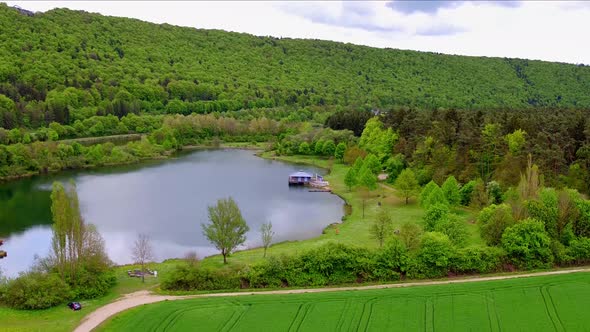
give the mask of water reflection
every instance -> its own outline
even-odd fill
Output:
[[[73,172],[47,177],[38,177],[0,185],[0,234],[7,238],[6,246],[11,262],[15,256],[24,263],[0,262],[5,272],[12,275],[30,265],[33,254],[46,251],[50,242],[50,186],[53,181],[67,181],[70,177],[76,181],[82,212],[86,222],[94,223],[105,239],[109,256],[119,264],[131,262],[130,249],[137,233],[147,233],[152,239],[158,260],[173,257],[180,257],[192,249],[202,257],[216,252],[202,235],[200,224],[207,221],[207,206],[215,203],[217,199],[232,196],[241,208],[243,215],[250,227],[246,247],[260,246],[259,226],[264,222],[271,221],[276,234],[275,242],[313,237],[319,235],[325,226],[340,219],[342,215],[342,201],[336,196],[324,193],[312,193],[303,188],[290,188],[287,184],[287,175],[303,167],[257,158],[250,151],[236,150],[206,150],[192,153],[177,159],[140,166],[130,166],[83,172]],[[306,171],[322,173],[319,169],[304,167]],[[24,243],[19,237],[30,238],[33,242]]]

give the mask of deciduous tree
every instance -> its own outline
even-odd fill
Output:
[[[373,224],[370,229],[371,236],[379,242],[379,246],[382,247],[384,242],[391,234],[393,230],[392,220],[390,215],[384,210],[380,210]]]
[[[272,223],[270,222],[266,222],[268,223],[263,223],[260,228],[262,242],[264,250],[263,258],[264,257],[266,257],[267,250],[270,246],[274,237],[275,233],[272,229]]]
[[[145,277],[144,279],[145,271],[145,264],[153,259],[153,250],[149,236],[145,234],[138,234],[133,246],[132,255],[134,262],[141,265],[142,277],[142,282],[145,282]]]
[[[411,169],[407,168],[402,171],[397,178],[394,185],[397,190],[396,193],[400,197],[405,199],[405,204],[408,204],[410,198],[416,196],[418,192],[420,187],[414,173]]]
[[[245,233],[249,231],[247,223],[243,218],[240,210],[233,198],[230,197],[226,199],[219,199],[216,205],[208,207],[209,217],[209,224],[201,224],[203,233],[212,244],[223,254],[224,264],[227,264],[227,256],[240,245],[244,243],[246,239]]]

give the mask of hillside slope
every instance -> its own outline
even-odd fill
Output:
[[[59,9],[28,16],[4,4],[0,4],[0,92],[15,104],[0,96],[0,124],[8,128],[18,125],[36,126],[48,121],[70,122],[70,111],[124,114],[130,111],[164,111],[180,113],[221,111],[253,107],[331,105],[378,107],[460,108],[465,109],[550,107],[555,108],[590,108],[590,67],[528,60],[459,56],[389,49],[381,49],[327,41],[271,38],[213,30],[206,30],[153,24],[133,19],[109,17],[84,12]]]

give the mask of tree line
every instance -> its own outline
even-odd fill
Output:
[[[505,188],[516,185],[519,179],[519,172],[526,167],[527,155],[531,155],[540,169],[545,185],[557,187],[568,187],[584,193],[590,193],[590,124],[587,120],[589,113],[585,110],[537,110],[533,112],[525,110],[480,111],[475,112],[464,110],[444,110],[430,111],[404,108],[390,111],[367,121],[357,145],[366,152],[371,152],[377,155],[384,168],[390,174],[389,181],[393,182],[404,167],[409,167],[413,169],[421,186],[433,180],[441,184],[448,175],[453,175],[463,184],[479,177],[485,183],[496,181]],[[327,125],[353,130],[357,126],[345,127],[348,123],[345,119],[336,124],[334,118]],[[342,119],[357,117],[345,112],[338,117]]]

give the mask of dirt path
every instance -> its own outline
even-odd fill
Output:
[[[512,275],[468,278],[435,281],[417,282],[350,287],[305,289],[278,290],[272,291],[242,292],[218,293],[180,296],[155,295],[145,290],[124,295],[121,299],[99,308],[85,317],[81,323],[73,332],[85,332],[90,331],[95,328],[108,318],[127,309],[146,304],[169,300],[179,300],[206,297],[240,296],[253,295],[290,294],[315,293],[326,292],[376,289],[397,288],[416,286],[433,285],[489,281],[541,276],[567,274],[579,272],[590,272],[590,268],[575,269]]]

